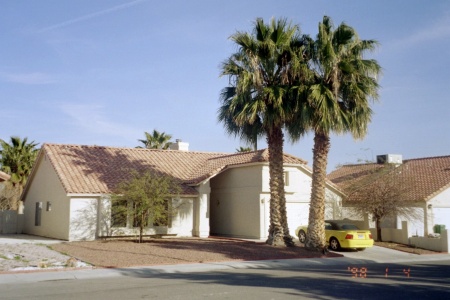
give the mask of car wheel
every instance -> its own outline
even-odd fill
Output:
[[[367,248],[355,248],[359,251],[363,251]]]
[[[304,230],[300,230],[298,233],[298,237],[300,242],[303,243],[305,242],[306,238],[306,234]]]
[[[336,238],[332,237],[330,240],[330,244],[329,245],[330,249],[335,251],[340,249],[340,244],[338,240]]]

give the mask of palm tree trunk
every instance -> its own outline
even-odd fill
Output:
[[[267,139],[269,151],[270,194],[270,219],[269,234],[267,244],[278,246],[284,245],[289,246],[293,246],[294,244],[292,237],[289,233],[286,210],[286,204],[284,187],[283,152],[283,133],[281,128],[275,128],[267,134]]]
[[[12,200],[10,209],[13,210],[18,210],[20,201],[20,197],[23,191],[24,187],[20,184],[13,184],[14,195]]]
[[[328,155],[330,147],[330,139],[328,135],[322,132],[317,132],[316,130],[314,139],[313,158],[313,162],[312,185],[310,206],[309,213],[309,222],[305,247],[311,250],[323,251],[326,246],[327,242],[325,238],[325,226],[324,222],[325,212],[325,202],[326,172]]]

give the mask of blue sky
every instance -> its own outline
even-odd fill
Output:
[[[228,38],[237,31],[251,31],[255,18],[285,17],[301,27],[302,32],[316,36],[318,23],[324,15],[330,16],[336,25],[344,22],[355,28],[362,39],[377,39],[382,46],[369,57],[377,59],[383,68],[379,101],[373,107],[375,113],[366,138],[356,142],[349,136],[332,136],[328,170],[333,170],[337,164],[373,159],[378,154],[402,154],[405,159],[450,154],[450,1],[387,1],[313,1],[291,0],[272,1],[210,0],[172,1],[134,0],[18,0],[0,2],[0,138],[8,141],[13,134],[36,142],[135,147],[144,136],[144,131],[163,131],[190,144],[190,150],[200,151],[231,152],[245,144],[227,135],[217,119],[220,90],[227,85],[227,78],[219,78],[219,66],[236,48]],[[312,165],[313,135],[308,135],[294,145],[286,139],[285,152],[305,159]],[[263,139],[258,146],[266,147]]]

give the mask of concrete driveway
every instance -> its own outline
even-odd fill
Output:
[[[347,258],[358,260],[375,262],[380,263],[392,262],[419,261],[430,261],[435,260],[450,259],[450,255],[448,253],[442,254],[433,254],[421,255],[404,252],[400,251],[377,246],[374,246],[363,251],[358,251],[350,249],[342,249],[341,251],[335,252],[343,255]]]

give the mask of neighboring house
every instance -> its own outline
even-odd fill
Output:
[[[168,226],[150,226],[144,234],[175,234],[179,236],[189,236],[206,237],[210,235],[219,235],[263,239],[267,237],[269,222],[269,193],[268,150],[231,154],[188,151],[188,144],[178,141],[170,147],[176,150],[152,150],[148,149],[46,144],[42,146],[22,196],[25,207],[25,233],[67,240],[90,240],[105,236],[137,234],[130,224],[126,227],[112,227],[111,222],[110,195],[118,183],[126,179],[131,170],[153,170],[168,174],[180,182],[181,192],[179,196],[172,199],[172,207],[178,208],[171,216]],[[288,219],[291,235],[299,224],[307,224],[308,217],[311,182],[311,171],[304,160],[285,154],[284,159]],[[329,182],[327,191],[329,195],[340,194],[335,186]],[[330,207],[333,208],[340,203],[332,203]],[[333,211],[327,210],[332,217]]]
[[[450,227],[450,156],[432,157],[414,159],[402,160],[401,155],[383,155],[377,157],[377,163],[345,165],[330,173],[327,178],[344,191],[347,187],[357,185],[366,176],[376,169],[382,168],[384,163],[390,163],[396,165],[397,178],[408,185],[405,193],[401,195],[403,201],[411,207],[414,207],[417,213],[416,217],[408,218],[398,216],[384,222],[383,227],[388,228],[401,228],[402,221],[408,221],[409,236],[417,235],[420,236],[427,236],[434,232],[434,225],[445,225],[448,230]],[[347,206],[345,199],[343,201],[343,207]]]

